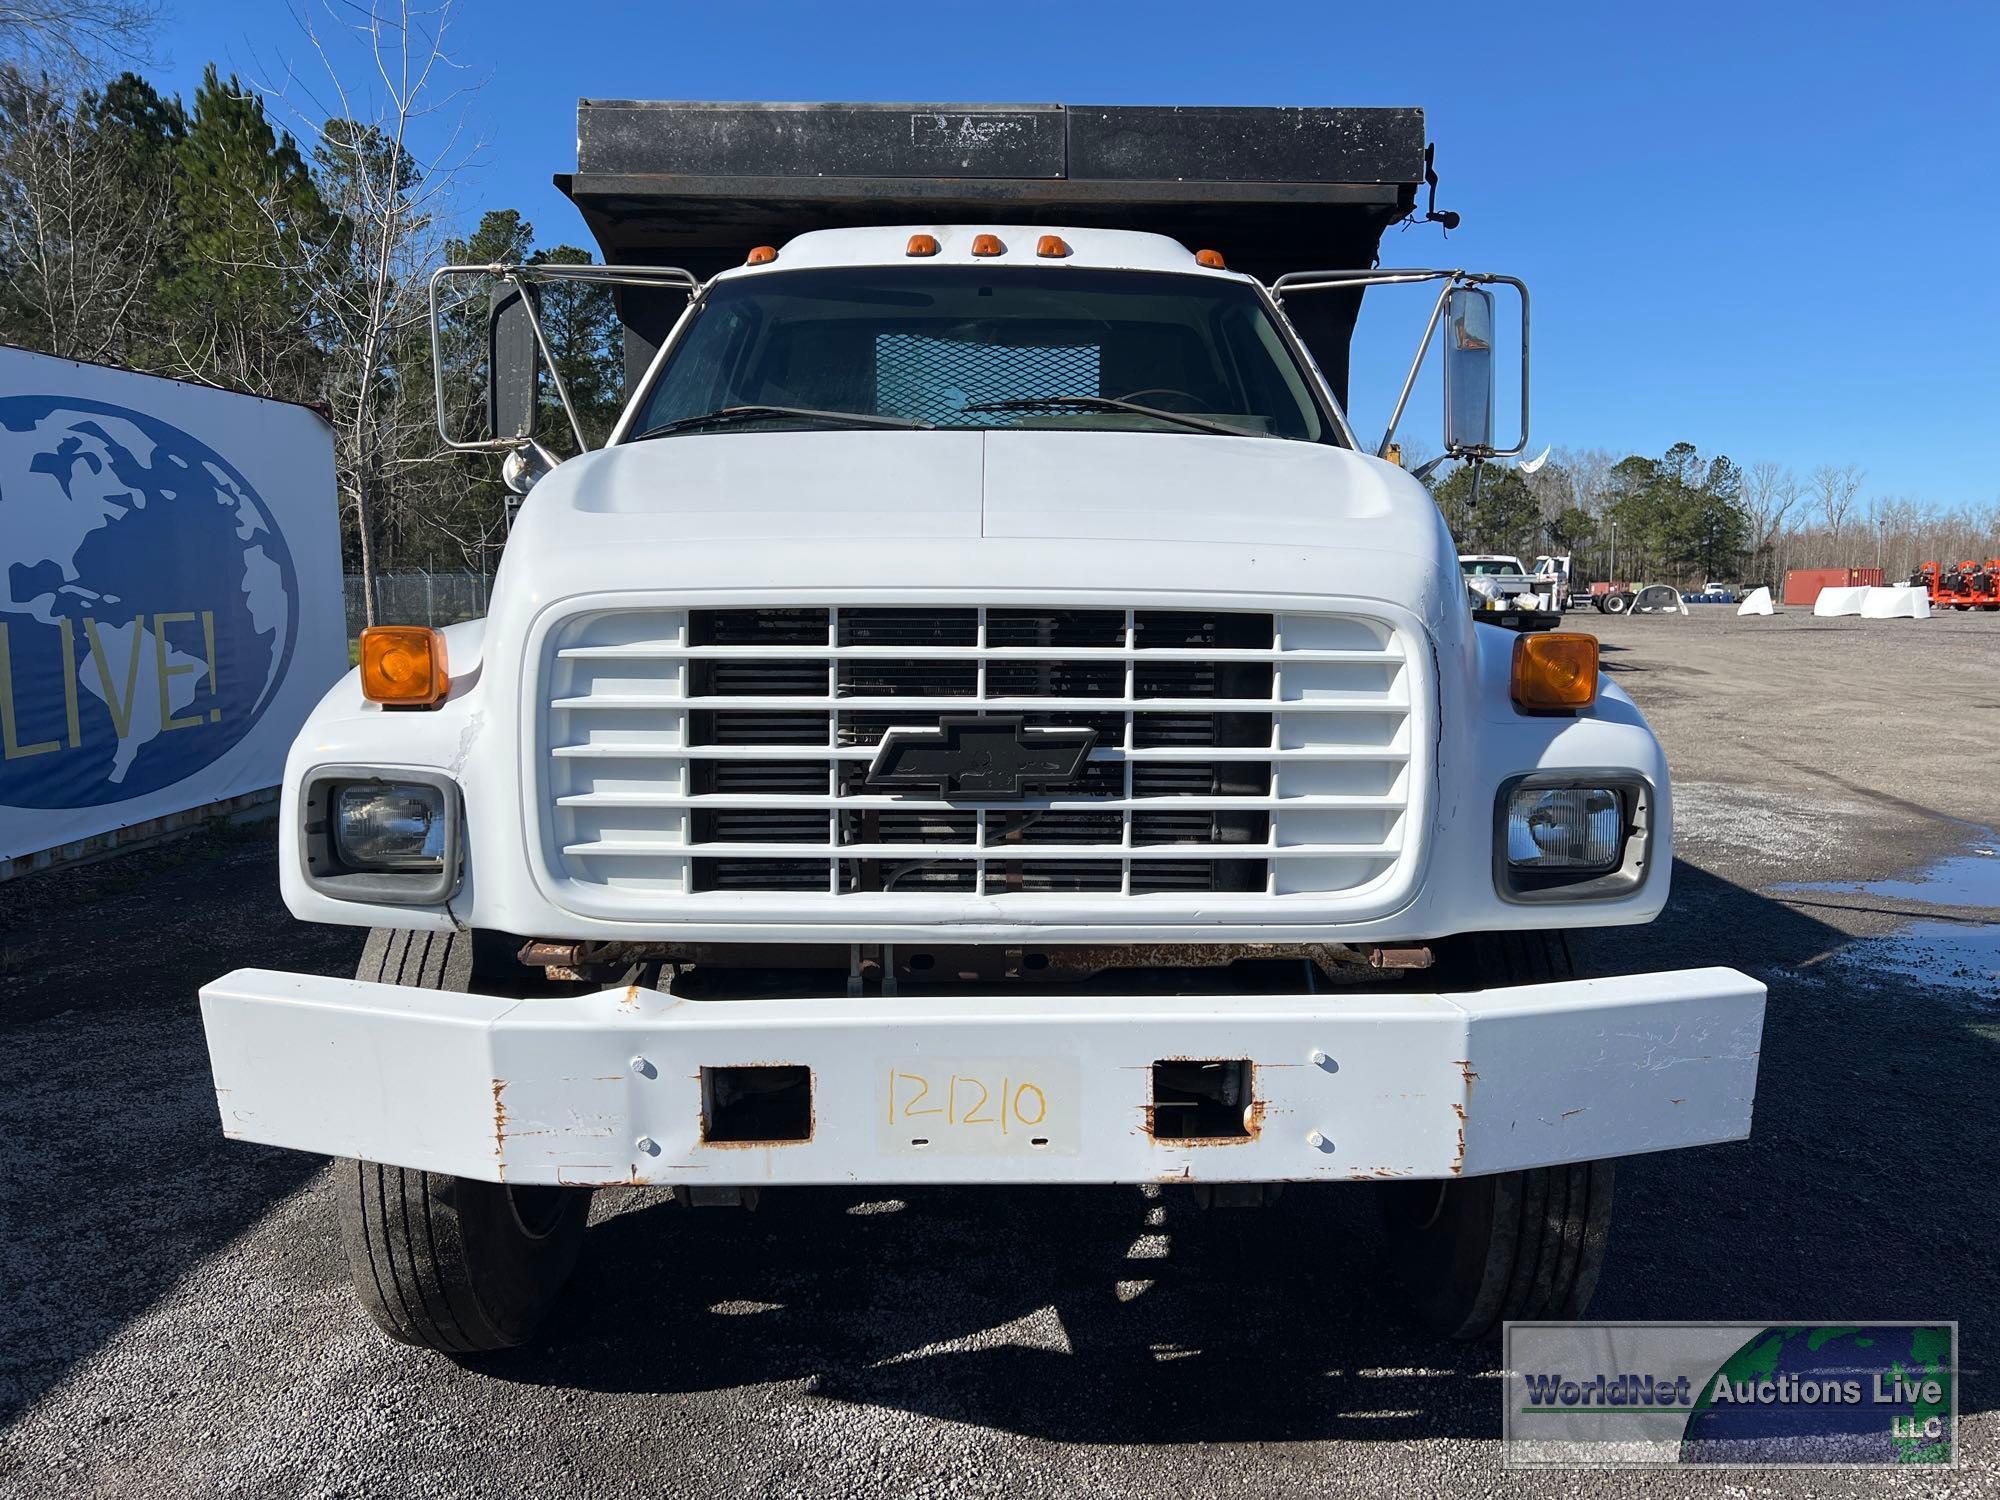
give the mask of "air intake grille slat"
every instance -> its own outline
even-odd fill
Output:
[[[986,645],[990,648],[1056,647],[1069,649],[1114,648],[1125,645],[1125,616],[1121,610],[1029,610],[996,608],[988,611]]]
[[[576,888],[629,908],[649,895],[834,900],[879,896],[1089,897],[1323,896],[1370,890],[1406,857],[1405,803],[1422,747],[1410,734],[1416,664],[1397,631],[1365,617],[1203,609],[868,604],[583,613],[558,633],[542,692],[548,705],[554,868]],[[935,727],[944,714],[1019,717],[1028,727],[1090,727],[1096,746],[1072,784],[1035,788],[1026,806],[869,786],[869,755],[890,729]]]

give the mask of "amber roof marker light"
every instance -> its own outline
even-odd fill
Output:
[[[450,689],[444,638],[439,630],[420,626],[396,625],[366,627],[359,640],[359,675],[364,696],[368,701],[391,706],[430,707],[443,700]]]
[[[768,264],[775,261],[778,257],[778,250],[774,247],[767,245],[763,245],[752,248],[746,257],[746,264],[752,266]]]
[[[1514,645],[1510,696],[1521,709],[1533,713],[1574,712],[1592,706],[1598,693],[1599,643],[1594,636],[1582,633],[1549,631],[1519,636]]]
[[[910,235],[906,248],[906,255],[913,257],[930,257],[939,254],[939,243],[935,236],[924,233]]]
[[[1196,264],[1204,268],[1220,270],[1226,269],[1226,261],[1221,253],[1212,249],[1202,249],[1196,253],[1195,258]]]
[[[1071,254],[1070,248],[1061,237],[1053,234],[1045,234],[1039,238],[1036,253],[1039,258],[1065,258]]]
[[[993,257],[1002,255],[1006,248],[998,237],[989,233],[976,235],[972,243],[971,252],[974,257]]]

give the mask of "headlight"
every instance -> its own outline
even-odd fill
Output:
[[[1561,870],[1580,873],[1609,871],[1622,856],[1624,824],[1622,800],[1616,789],[1604,787],[1575,787],[1543,790],[1531,788],[1517,788],[1510,797],[1507,814],[1507,852],[1509,864],[1517,870]]]
[[[441,871],[445,841],[444,796],[438,787],[398,782],[370,782],[340,786],[335,811],[335,842],[342,864],[357,870]]]
[[[1516,902],[1566,902],[1614,898],[1631,894],[1644,882],[1651,853],[1652,787],[1645,778],[1629,771],[1584,770],[1573,772],[1537,772],[1511,778],[1500,786],[1495,812],[1493,861],[1496,887],[1505,899]]]
[[[460,791],[455,780],[442,772],[329,764],[307,772],[297,802],[301,823],[298,842],[305,883],[321,894],[343,900],[422,906],[445,904],[459,888],[464,860]]]

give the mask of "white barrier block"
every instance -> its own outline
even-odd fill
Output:
[[[1815,616],[1859,616],[1862,612],[1862,601],[1869,591],[1867,587],[1828,587],[1822,589],[1816,599],[1813,612]]]
[[[1741,603],[1737,612],[1739,616],[1759,615],[1768,616],[1777,613],[1769,587],[1760,586],[1748,594]]]
[[[1895,618],[1925,619],[1930,616],[1928,592],[1924,588],[1907,585],[1872,587],[1866,590],[1860,611],[1863,617],[1880,619]]]

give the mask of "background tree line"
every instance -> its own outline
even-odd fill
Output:
[[[0,7],[0,342],[316,405],[334,424],[346,565],[369,574],[408,567],[491,570],[504,534],[504,501],[491,459],[450,452],[436,434],[427,278],[442,262],[590,262],[586,251],[567,245],[536,249],[533,228],[513,209],[484,212],[470,236],[453,238],[463,122],[474,86],[459,84],[446,47],[451,0],[423,10],[404,0],[309,0],[298,21],[326,76],[301,107],[209,66],[191,102],[163,95],[137,70],[153,20],[149,0],[42,0]],[[1739,464],[1680,442],[1656,457],[1567,448],[1532,473],[1489,464],[1474,505],[1471,470],[1461,465],[1432,476],[1432,490],[1463,550],[1575,554],[1586,576],[1692,584],[1708,579],[1777,583],[1794,566],[1877,566],[1903,577],[1920,562],[2000,555],[2000,505],[1944,513],[1908,497],[1864,496],[1861,471],[1826,463],[1803,475],[1773,463]],[[593,444],[614,423],[624,383],[618,322],[604,289],[546,287],[541,306],[553,353]],[[456,433],[472,432],[483,378],[483,300],[447,307],[439,347]],[[567,421],[550,406],[540,433],[559,454],[574,447]],[[369,86],[350,90],[342,73],[361,67]]]
[[[1431,478],[1431,488],[1462,550],[1532,557],[1542,553],[1571,553],[1584,576],[1692,586],[1708,580],[1778,585],[1790,568],[1881,566],[1890,579],[1906,578],[1922,561],[2000,557],[2000,500],[1982,509],[1938,510],[1903,496],[1863,496],[1864,474],[1853,466],[1820,465],[1804,475],[1775,462],[1756,462],[1746,470],[1724,455],[1704,456],[1693,444],[1677,443],[1660,456],[1617,456],[1604,449],[1558,449],[1533,473],[1487,464],[1474,505],[1470,466],[1456,465]]]
[[[491,569],[504,533],[504,506],[491,459],[448,451],[437,434],[427,278],[440,262],[590,261],[570,244],[536,249],[533,228],[513,209],[486,211],[469,237],[453,238],[456,178],[465,161],[457,130],[439,120],[464,111],[470,92],[451,85],[445,39],[451,12],[399,6],[339,14],[328,46],[314,30],[335,13],[302,12],[301,26],[328,73],[302,109],[209,66],[191,101],[163,95],[126,59],[142,52],[152,16],[132,0],[0,13],[0,342],[316,406],[333,422],[346,564],[370,573],[407,567]],[[605,290],[557,285],[543,295],[544,326],[589,438],[600,441],[615,418],[624,375],[616,312]],[[439,347],[460,433],[474,429],[484,347],[484,299],[448,307]],[[354,35],[377,74],[366,91],[348,89],[333,58],[352,58]],[[540,435],[559,454],[574,449],[567,422],[550,412]]]

